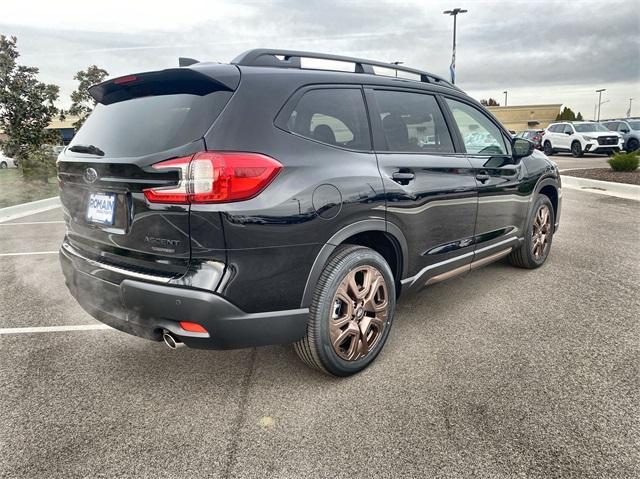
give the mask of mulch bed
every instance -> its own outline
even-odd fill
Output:
[[[614,171],[609,168],[592,168],[588,169],[562,170],[561,175],[591,179],[596,180],[637,185],[640,185],[640,169],[630,172],[618,172]]]

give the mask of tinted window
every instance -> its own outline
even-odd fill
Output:
[[[483,113],[477,109],[466,104],[452,99],[446,99],[460,131],[467,153],[472,154],[492,155],[499,154],[506,154],[507,150],[501,130]]]
[[[232,93],[227,91],[219,91],[203,96],[188,94],[177,94],[141,97],[106,105],[99,103],[69,145],[93,145],[104,151],[106,157],[136,157],[164,151],[181,146],[202,138],[229,99]]]
[[[441,111],[434,97],[426,94],[396,91],[376,90],[375,93],[380,113],[382,126],[387,145],[387,151],[424,153],[449,152],[454,152],[452,141]]]
[[[615,131],[617,129],[618,125],[618,123],[616,122],[611,122],[607,123],[603,123],[605,124],[603,125],[611,131]]]
[[[563,130],[565,134],[573,134],[574,132],[572,127],[570,126],[572,125],[564,125],[564,129]]]
[[[351,149],[364,150],[369,150],[371,147],[368,122],[362,93],[360,89],[317,89],[306,92],[298,102],[287,123],[287,128],[294,133],[324,143]]]

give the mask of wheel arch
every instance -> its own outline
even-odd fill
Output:
[[[542,194],[549,197],[553,207],[554,213],[554,217],[558,222],[560,203],[560,186],[559,181],[552,177],[547,177],[541,179],[536,186],[535,191],[536,194]]]
[[[351,224],[339,230],[325,243],[316,257],[308,276],[302,298],[301,307],[308,307],[312,299],[316,284],[329,258],[336,248],[343,244],[356,244],[369,247],[381,254],[390,265],[396,284],[396,293],[400,294],[400,279],[407,270],[407,244],[406,239],[399,227],[382,219],[366,219]],[[383,242],[377,243],[381,238]]]

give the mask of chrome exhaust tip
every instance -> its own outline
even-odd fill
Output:
[[[177,349],[186,345],[178,339],[171,333],[165,330],[163,333],[162,337],[164,342],[166,346],[173,350]]]

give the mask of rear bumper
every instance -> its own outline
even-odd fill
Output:
[[[60,250],[60,260],[67,286],[74,297],[83,308],[96,319],[116,329],[151,340],[160,341],[163,329],[170,331],[188,346],[203,349],[232,349],[294,342],[302,338],[306,332],[308,309],[302,309],[253,313],[246,313],[221,296],[209,292],[149,282],[137,279],[125,279],[119,285],[86,273],[82,263],[85,259],[64,248]],[[178,321],[189,321],[201,324],[209,333],[195,333],[183,330]]]

